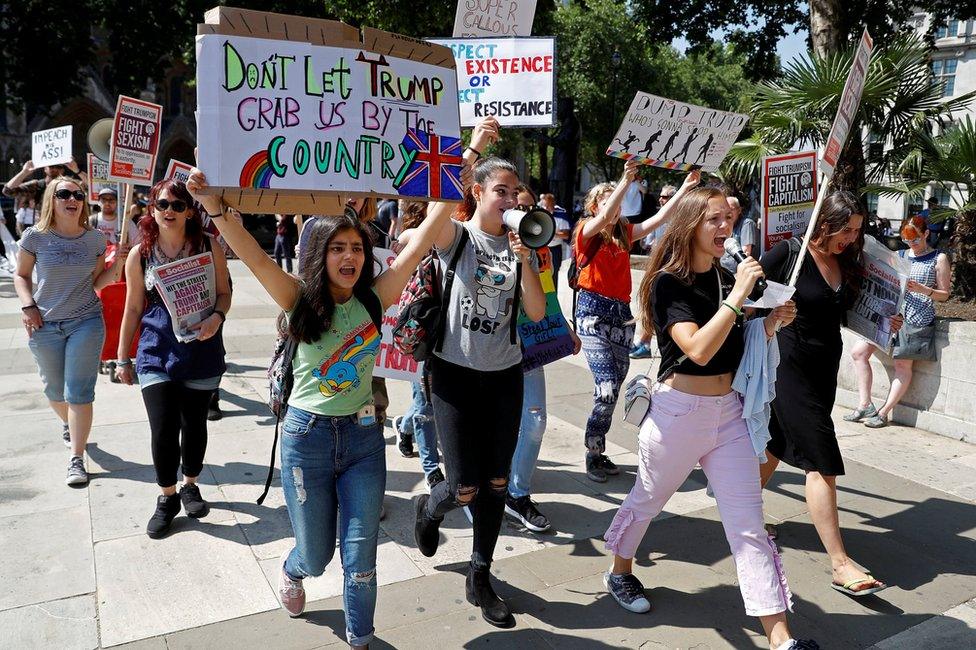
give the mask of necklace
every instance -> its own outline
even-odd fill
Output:
[[[185,256],[183,255],[188,243],[186,240],[179,250],[171,257],[164,252],[158,241],[154,247],[154,255],[160,262],[165,264],[173,262]]]

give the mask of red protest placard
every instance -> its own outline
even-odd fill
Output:
[[[828,178],[833,175],[834,168],[847,140],[852,122],[859,106],[873,46],[873,40],[865,27],[842,93],[841,100],[820,163],[821,170]]]
[[[112,137],[110,142],[109,179],[114,181],[144,185],[151,185],[159,146],[162,110],[162,106],[125,96],[119,96],[114,119]]]

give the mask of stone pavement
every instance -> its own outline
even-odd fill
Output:
[[[254,503],[265,481],[273,424],[265,405],[265,372],[275,309],[247,272],[234,261],[235,303],[225,330],[230,367],[223,386],[225,418],[212,426],[202,485],[212,513],[201,521],[179,517],[169,538],[153,542],[143,532],[156,495],[144,408],[136,390],[100,378],[87,463],[93,479],[86,489],[64,487],[66,456],[56,418],[46,405],[19,323],[20,314],[9,280],[0,282],[0,559],[0,648],[312,648],[344,645],[340,570],[335,562],[321,578],[306,580],[311,605],[302,619],[291,620],[278,608],[275,587],[278,557],[292,539],[278,480],[262,507]],[[638,573],[648,587],[654,610],[645,616],[624,612],[604,593],[600,576],[609,563],[600,539],[635,474],[636,429],[620,422],[611,433],[607,451],[625,472],[602,486],[588,481],[582,469],[582,429],[589,411],[591,379],[582,359],[572,358],[548,367],[548,427],[535,482],[535,499],[553,522],[554,532],[537,536],[506,520],[493,567],[499,590],[515,610],[518,622],[513,630],[492,629],[463,598],[464,563],[470,550],[470,527],[460,511],[446,517],[439,554],[425,559],[413,545],[411,499],[425,488],[418,460],[400,458],[388,427],[388,484],[378,557],[377,648],[509,648],[766,647],[758,622],[745,616],[714,500],[705,495],[703,474],[694,472],[650,529],[637,557]],[[824,648],[976,648],[976,447],[902,426],[873,431],[837,420],[848,473],[840,482],[839,508],[850,554],[893,586],[880,597],[852,600],[829,589],[829,568],[803,501],[802,474],[781,470],[764,498],[768,520],[779,525],[783,558],[796,603],[791,623],[798,637],[816,637]],[[389,381],[392,416],[409,404],[409,385]],[[646,371],[647,362],[634,362],[631,372]]]

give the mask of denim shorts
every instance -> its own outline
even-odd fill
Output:
[[[216,390],[219,386],[222,376],[222,374],[202,379],[191,379],[179,381],[184,387],[193,390]],[[137,376],[140,389],[144,389],[150,386],[169,381],[177,381],[171,379],[166,373],[159,371],[147,371],[142,373],[138,373]]]
[[[60,321],[46,322],[30,336],[29,347],[37,364],[44,387],[44,392],[49,401],[75,404],[88,404],[94,401],[100,358],[105,336],[105,328],[101,313],[89,317]]]

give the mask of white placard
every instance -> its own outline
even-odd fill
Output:
[[[193,165],[173,159],[171,159],[168,164],[164,179],[186,183]]]
[[[891,317],[902,311],[906,287],[911,270],[911,261],[877,242],[873,237],[865,237],[863,253],[864,275],[857,302],[847,313],[847,327],[879,349],[890,354],[893,344],[894,334],[891,329]]]
[[[816,150],[763,157],[762,163],[762,178],[760,223],[762,252],[768,251],[778,242],[791,237],[801,237],[805,233],[815,206],[818,188],[817,157]]]
[[[396,347],[393,337],[393,328],[396,324],[399,308],[397,303],[387,308],[383,318],[382,333],[382,340],[377,354],[373,372],[374,376],[409,381],[420,381],[423,369],[423,364],[416,361],[409,355],[402,352]],[[376,264],[375,272],[376,276],[388,269],[396,255],[392,250],[383,248],[373,247],[373,253]]]
[[[427,39],[432,42],[451,48],[456,59],[458,97],[461,125],[465,127],[475,126],[482,117],[493,116],[505,127],[550,127],[556,124],[555,38],[550,37],[524,38]]]
[[[531,35],[536,5],[536,0],[458,0],[457,8],[453,33],[453,37],[472,37],[527,36]]]
[[[32,133],[32,163],[36,168],[69,163],[72,159],[72,125],[65,125]]]
[[[873,40],[865,27],[843,90],[839,106],[820,161],[820,168],[828,178],[832,175],[838,159],[841,154],[849,134],[850,127],[858,110],[870,59],[873,48]]]

